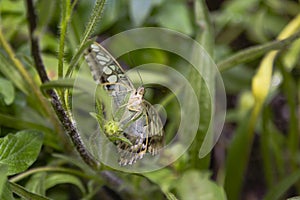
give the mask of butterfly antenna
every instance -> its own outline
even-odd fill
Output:
[[[129,60],[133,67],[134,65],[135,67],[134,59],[132,59],[132,57],[130,53],[132,52],[129,52],[128,55]],[[141,76],[139,72],[139,70],[137,70],[137,72],[141,82],[141,86],[143,86],[143,82]]]
[[[137,68],[137,73],[140,79],[141,85],[141,86],[145,87],[142,85],[144,85],[141,75],[138,69]]]

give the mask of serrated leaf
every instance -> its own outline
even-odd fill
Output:
[[[83,194],[87,193],[86,192],[85,188],[80,179],[75,176],[69,174],[55,173],[47,176],[46,180],[45,185],[46,190],[55,186],[59,184],[66,184],[64,183],[72,184],[78,187],[82,193]]]
[[[5,79],[1,78],[0,79],[0,97],[2,96],[6,105],[9,105],[14,101],[15,95],[13,84],[9,81]]]
[[[148,17],[153,6],[152,0],[131,0],[129,4],[130,8],[130,16],[135,26],[139,26],[142,25],[146,18]]]
[[[7,165],[8,169],[8,175],[12,175],[26,170],[36,159],[40,151],[43,141],[43,137],[42,133],[37,131],[31,130],[25,130],[19,132],[15,134],[10,134],[0,139],[0,165]]]

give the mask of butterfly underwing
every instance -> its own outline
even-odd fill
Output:
[[[155,156],[162,147],[163,139],[163,126],[160,118],[154,107],[148,102],[144,98],[145,89],[142,87],[135,88],[130,79],[126,76],[124,71],[112,55],[99,44],[95,42],[85,51],[85,58],[90,68],[91,73],[95,82],[103,87],[105,91],[110,97],[110,109],[107,104],[100,103],[102,108],[96,112],[103,112],[96,115],[101,128],[104,133],[117,147],[119,155],[119,165],[134,164],[138,159],[142,159],[147,152]]]

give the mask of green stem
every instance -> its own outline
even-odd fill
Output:
[[[73,57],[68,68],[66,75],[66,77],[70,77],[84,49],[85,49],[89,38],[92,34],[97,24],[97,23],[100,19],[102,13],[104,9],[104,7],[106,0],[96,0],[95,5],[93,10],[89,21],[84,33],[80,44],[78,50]]]
[[[11,178],[10,179],[9,181],[13,182],[17,182],[22,180],[32,175],[33,174],[41,172],[61,172],[70,174],[82,177],[82,178],[98,180],[100,182],[102,182],[103,181],[96,176],[90,175],[88,175],[78,170],[70,169],[59,167],[38,167],[40,168],[36,168],[28,170],[23,173],[17,175]]]
[[[69,20],[70,20],[70,16],[71,10],[70,11],[71,5],[71,0],[64,0],[66,1],[62,1],[62,9],[61,7],[62,12],[61,13],[62,17],[60,25],[61,29],[60,30],[60,40],[58,54],[58,76],[59,78],[63,77],[63,71],[64,51],[66,34]]]
[[[73,10],[78,1],[79,0],[75,0],[71,5],[71,0],[65,0],[67,1],[62,1],[62,17],[60,27],[61,27],[60,32],[60,39],[58,55],[58,77],[61,78],[63,77],[64,50],[65,46],[66,35],[68,26],[68,24],[70,21],[72,13]]]
[[[245,49],[237,53],[222,61],[217,64],[221,72],[228,70],[240,64],[251,61],[258,57],[263,55],[268,52],[272,50],[276,50],[281,49],[286,47],[292,43],[297,39],[300,38],[300,32],[297,32],[291,36],[286,39],[278,41],[278,40],[273,41],[262,45],[259,45]]]

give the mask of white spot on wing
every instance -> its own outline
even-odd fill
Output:
[[[116,66],[115,65],[111,65],[109,66],[114,72],[116,70]]]
[[[107,63],[103,61],[99,61],[99,62],[101,65],[105,65]]]
[[[93,44],[92,43],[91,48],[92,48],[94,52],[99,52],[100,50],[100,49],[97,45]]]
[[[112,74],[112,70],[108,67],[106,66],[103,68],[103,72],[107,75],[108,75]]]
[[[110,58],[108,57],[103,56],[99,54],[96,55],[97,60],[107,62],[111,61],[110,60]]]
[[[107,79],[110,83],[114,83],[117,82],[117,76],[116,75],[112,75],[108,77]]]

